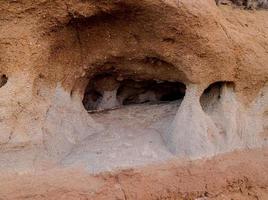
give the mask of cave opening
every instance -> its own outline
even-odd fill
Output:
[[[207,112],[214,110],[218,107],[222,97],[223,89],[225,86],[228,90],[228,92],[234,91],[235,86],[233,82],[229,81],[217,81],[219,82],[215,82],[208,86],[204,91],[200,99],[200,103],[204,111]]]
[[[125,78],[119,77],[115,74],[103,73],[94,76],[89,82],[85,90],[84,96],[82,101],[84,106],[87,111],[92,112],[101,110],[105,110],[112,109],[133,104],[145,104],[143,103],[153,104],[166,103],[183,99],[184,95],[185,95],[186,87],[183,83],[179,82],[148,80],[141,80],[129,77]]]

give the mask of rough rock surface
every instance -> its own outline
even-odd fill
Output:
[[[109,171],[118,168],[125,168],[173,159],[200,159],[238,150],[265,148],[268,142],[268,21],[267,1],[249,1],[257,4],[248,5],[248,1],[242,2],[242,6],[255,9],[240,9],[238,1],[225,1],[217,4],[214,0],[92,0],[35,0],[8,0],[0,2],[0,164],[1,170],[22,173],[54,168],[82,166],[91,172]]]
[[[134,200],[189,200],[254,200],[258,199],[265,200],[268,198],[268,191],[267,148],[261,150],[247,151],[243,153],[237,152],[214,158],[210,160],[202,160],[192,162],[180,161],[170,161],[164,164],[152,165],[140,168],[122,170],[109,173],[103,173],[96,175],[89,174],[86,170],[80,168],[66,169],[56,169],[25,174],[4,173],[0,175],[0,190],[1,198],[8,200],[19,200],[23,199],[44,200],[73,200],[80,199],[85,200],[89,199],[100,200],[125,200],[129,199]]]
[[[218,5],[222,4],[224,5],[228,5],[226,4],[233,5],[231,4],[243,7],[247,9],[267,9],[268,7],[268,1],[266,0],[216,0],[216,4]]]

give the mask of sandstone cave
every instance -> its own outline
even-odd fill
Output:
[[[169,199],[217,200],[232,199],[268,199],[268,60],[268,0],[205,0],[199,1],[179,0],[44,0],[8,0],[0,2],[0,92],[0,199],[11,200],[77,199],[138,200]]]

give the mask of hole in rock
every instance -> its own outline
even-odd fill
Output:
[[[233,93],[234,91],[234,84],[233,82],[225,81],[220,81],[212,84],[204,91],[200,99],[200,102],[202,107],[204,111],[211,111],[217,108],[218,105],[222,96],[223,89],[226,85],[227,92],[229,93]]]
[[[141,165],[172,159],[175,157],[168,149],[161,135],[167,131],[174,119],[185,93],[185,85],[179,82],[160,81],[139,79],[138,76],[134,76],[118,74],[113,72],[109,72],[96,75],[90,79],[88,84],[85,90],[83,102],[84,106],[89,112],[90,117],[96,122],[104,127],[102,131],[83,140],[81,144],[74,148],[71,153],[62,161],[66,165],[71,165],[77,163],[85,163],[86,167],[95,172],[121,167],[125,167]]]
[[[111,109],[127,105],[134,104],[138,104],[149,103],[154,104],[174,101],[182,99],[184,97],[186,88],[184,84],[179,82],[160,81],[150,80],[136,80],[127,78],[125,79],[119,78],[115,75],[109,74],[102,74],[98,75],[91,79],[86,88],[83,100],[83,104],[86,110],[91,111]]]
[[[84,138],[79,145],[74,146],[71,153],[61,162],[67,165],[79,163],[83,163],[91,170],[95,172],[121,167],[139,165],[171,159],[175,156],[168,149],[162,138],[162,134],[167,131],[174,119],[185,93],[185,84],[178,82],[173,82],[168,80],[187,80],[185,74],[172,64],[156,52],[146,52],[146,55],[136,55],[137,42],[141,41],[148,32],[142,30],[134,9],[124,9],[121,11],[117,11],[88,18],[72,20],[68,25],[68,32],[70,29],[74,36],[73,40],[66,40],[65,46],[69,41],[76,41],[79,55],[87,55],[81,57],[83,64],[88,62],[90,67],[86,69],[86,75],[89,79],[87,85],[83,85],[84,92],[82,102],[85,108],[89,113],[89,118],[94,120],[86,120],[85,127],[81,127],[81,131],[89,136]],[[121,56],[121,50],[114,54],[114,50],[121,48],[121,41],[125,44],[130,44],[129,48],[133,48],[132,55],[124,53],[123,48]],[[89,123],[95,122],[102,126],[101,130],[92,130],[93,125]],[[97,55],[107,55],[104,60],[94,59],[100,57]],[[56,48],[57,51],[64,53],[64,49]],[[73,42],[70,42],[70,49],[73,49]],[[81,85],[85,82],[84,78],[82,78]],[[80,131],[79,127],[74,131]],[[55,52],[51,54],[54,58]],[[63,36],[59,34],[59,39]],[[96,46],[101,47],[96,50]],[[56,60],[61,56],[56,56]],[[79,57],[75,55],[75,60]],[[139,13],[144,11],[140,9]],[[107,42],[112,45],[106,45]]]
[[[0,88],[4,86],[7,82],[8,81],[8,77],[4,74],[2,76],[1,74],[0,81]]]
[[[225,115],[227,111],[229,113],[235,109],[236,109],[234,88],[235,86],[233,82],[216,82],[212,84],[203,92],[203,93],[200,99],[200,102],[203,110],[210,116],[218,130],[222,135],[226,135],[226,123],[228,123],[224,115]]]

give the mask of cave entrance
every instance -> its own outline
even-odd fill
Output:
[[[160,81],[150,80],[141,80],[129,78],[124,79],[112,74],[101,74],[93,77],[89,82],[84,93],[83,104],[86,110],[90,112],[112,109],[117,108],[123,106],[134,104],[142,104],[146,103],[155,104],[174,101],[179,100],[184,98],[186,87],[183,83],[179,82]]]
[[[95,74],[84,86],[84,94],[83,103],[86,110],[90,113],[89,117],[100,126],[101,124],[101,129],[90,135],[72,149],[72,153],[67,156],[62,162],[66,164],[85,163],[88,168],[95,172],[103,171],[121,167],[133,166],[173,159],[174,155],[169,151],[163,139],[163,135],[171,126],[185,94],[186,87],[183,83],[167,81],[158,81],[154,80],[155,76],[151,75],[148,77],[130,74],[130,72],[123,71],[109,72]]]

